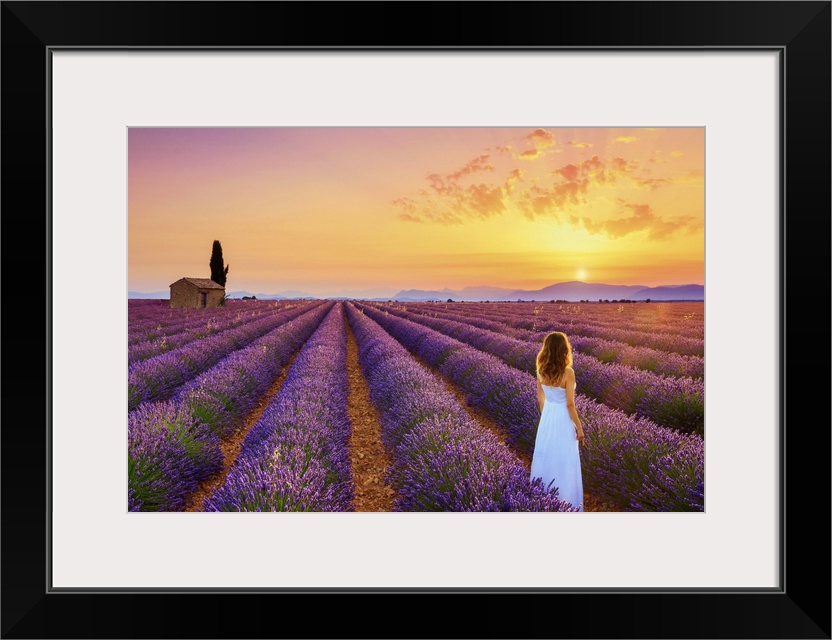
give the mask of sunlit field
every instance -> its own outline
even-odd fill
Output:
[[[356,511],[367,493],[376,487],[387,503],[372,503],[375,511],[570,511],[576,508],[528,477],[539,414],[536,396],[535,357],[547,332],[564,331],[573,345],[577,408],[586,434],[580,461],[590,511],[704,511],[704,302],[375,302],[356,300],[230,300],[216,309],[175,309],[165,300],[129,300],[128,363],[129,511]],[[375,453],[355,443],[358,429],[376,429]],[[359,479],[356,471],[371,454],[382,472]]]

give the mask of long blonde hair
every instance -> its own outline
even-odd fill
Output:
[[[552,386],[557,382],[561,381],[565,369],[573,364],[572,348],[567,336],[562,332],[556,331],[547,334],[543,341],[543,345],[536,357],[536,363],[537,373],[542,382]]]

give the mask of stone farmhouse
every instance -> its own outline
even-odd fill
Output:
[[[183,277],[170,285],[170,308],[209,308],[222,306],[225,298],[225,288],[208,278],[201,278]]]

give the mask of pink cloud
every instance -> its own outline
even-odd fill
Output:
[[[555,142],[554,134],[542,128],[538,128],[531,133],[527,135],[525,139],[531,147],[524,151],[514,155],[515,158],[528,160],[538,158],[544,155],[544,150],[554,146]]]
[[[618,198],[619,203],[624,210],[630,214],[618,218],[601,220],[593,220],[584,216],[570,216],[570,222],[577,226],[581,226],[593,234],[606,236],[615,239],[639,232],[646,231],[648,240],[661,240],[666,239],[680,231],[693,232],[701,227],[701,222],[692,216],[669,217],[661,217],[656,215],[649,204],[633,204]]]
[[[538,128],[527,136],[527,139],[534,143],[535,147],[540,148],[548,147],[554,145],[555,141],[554,134],[542,128]]]
[[[423,223],[424,219],[418,216],[407,213],[399,213],[398,218],[406,222]]]
[[[472,160],[466,165],[457,171],[452,173],[447,176],[448,179],[456,181],[464,176],[481,171],[494,171],[494,167],[488,163],[489,155],[483,154]]]
[[[671,180],[664,178],[645,178],[643,179],[634,179],[634,182],[640,186],[654,190],[665,184],[669,184]]]
[[[484,219],[505,212],[503,188],[499,186],[493,187],[483,184],[469,186],[466,193],[468,199],[465,203],[470,210],[476,213],[480,217]]]

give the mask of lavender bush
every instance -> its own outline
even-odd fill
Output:
[[[219,470],[222,464],[222,455],[219,445],[219,439],[207,425],[197,420],[183,407],[172,402],[158,402],[144,405],[128,416],[128,510],[133,511],[179,511],[184,507],[186,495],[196,489],[200,480]]]
[[[576,398],[576,407],[581,417],[586,438],[582,451],[582,460],[586,490],[603,500],[615,503],[630,511],[704,511],[704,442],[700,436],[663,428],[645,418],[633,418],[618,410],[612,409],[579,394]]]
[[[348,449],[351,424],[346,412],[348,385],[346,362],[346,334],[341,303],[333,307],[297,356],[280,391],[245,438],[241,450],[224,483],[203,505],[204,511],[351,511],[354,492]]]

